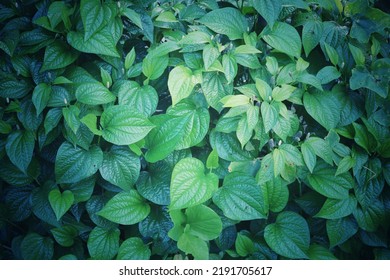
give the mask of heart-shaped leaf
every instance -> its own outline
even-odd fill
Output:
[[[200,160],[193,158],[185,158],[178,162],[175,166],[172,173],[170,199],[171,197],[170,209],[181,209],[200,204],[211,198],[213,194],[218,188],[218,178],[213,172],[206,175],[204,165]]]
[[[49,201],[52,208],[56,216],[57,220],[61,219],[61,218],[70,208],[74,201],[74,196],[72,192],[68,190],[67,190],[62,193],[61,193],[59,189],[53,189],[49,194]]]

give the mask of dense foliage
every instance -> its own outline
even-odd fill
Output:
[[[389,259],[390,193],[389,29],[390,17],[382,2],[370,0],[258,0],[218,1],[214,0],[110,1],[91,0],[71,1],[5,1],[0,3],[0,179],[0,258],[9,259],[286,259]]]

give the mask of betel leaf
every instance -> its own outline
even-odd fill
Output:
[[[327,220],[326,223],[326,229],[330,244],[331,248],[341,244],[345,242],[350,238],[357,233],[358,229],[358,225],[357,223],[352,216],[348,216],[350,217],[346,217],[339,219],[335,219]]]
[[[75,134],[77,134],[77,132],[81,124],[79,119],[80,109],[75,105],[71,105],[68,107],[66,107],[62,109],[62,112],[65,122],[73,132]]]
[[[309,249],[307,253],[309,259],[314,260],[337,260],[337,258],[332,254],[330,250],[318,244],[314,244],[311,244]]]
[[[140,161],[138,157],[127,147],[123,146],[112,146],[109,152],[103,152],[103,161],[101,166],[99,169],[100,173],[104,179],[113,184],[118,186],[124,190],[130,190],[137,180],[139,176],[140,168]]]
[[[209,257],[209,249],[206,242],[198,237],[190,234],[188,233],[183,233],[178,240],[177,245],[179,249],[183,251],[187,254],[192,254],[196,260],[207,260]]]
[[[321,21],[317,20],[309,20],[303,25],[302,34],[302,44],[307,58],[311,52],[318,44],[319,43],[323,33],[323,25]]]
[[[135,224],[141,221],[146,218],[150,211],[150,207],[137,191],[132,189],[128,191],[123,191],[117,194],[107,202],[107,204],[97,214],[113,222],[125,225],[130,225]]]
[[[30,163],[32,159],[33,155],[35,140],[35,136],[33,132],[28,130],[18,130],[9,134],[5,147],[6,152],[8,156],[12,163],[16,166],[23,172],[27,175],[27,170]]]
[[[144,115],[140,113],[132,107],[127,105],[115,105],[106,109],[103,113],[101,117],[100,123],[102,128],[102,137],[107,141],[117,145],[128,145],[137,142],[145,137],[154,127],[154,126]]]
[[[266,20],[268,25],[269,25],[272,29],[274,24],[277,20],[282,9],[282,1],[280,0],[252,0],[251,3],[258,13]]]
[[[335,177],[336,169],[331,167],[323,162],[319,162],[314,169],[312,174],[308,174],[307,178],[310,185],[314,190],[323,195],[329,198],[338,199],[348,199],[349,195],[348,196],[349,190],[353,188],[354,184],[352,177],[349,173],[343,173]]]
[[[279,214],[276,219],[275,223],[267,225],[264,231],[264,237],[266,242],[271,248],[273,250],[280,255],[293,259],[304,259],[308,258],[307,253],[310,243],[310,234],[308,225],[305,219],[296,213],[288,211],[286,211]]]
[[[82,0],[80,4],[81,18],[83,23],[85,35],[84,33],[84,40],[86,41],[95,33],[99,30],[104,23],[105,19],[105,16],[109,16],[104,12],[109,10],[107,6],[103,7],[100,1],[96,0]]]
[[[52,87],[49,85],[45,83],[39,83],[34,89],[32,97],[32,101],[36,109],[37,116],[38,115],[42,113],[42,112],[46,107],[51,97],[52,91]]]
[[[190,207],[185,211],[186,219],[186,225],[184,231],[198,237],[203,240],[210,240],[214,239],[218,237],[222,230],[222,223],[221,219],[215,211],[208,207],[202,204],[196,206]]]
[[[117,260],[147,260],[151,257],[151,252],[148,246],[144,244],[144,243],[141,238],[137,237],[132,237],[127,239],[123,242],[119,248],[118,254],[117,256]]]
[[[269,210],[273,212],[279,212],[283,210],[286,206],[288,202],[289,196],[289,190],[287,186],[287,183],[281,178],[279,176],[268,181],[261,185],[262,190],[263,188],[263,194],[264,192],[267,196]]]
[[[82,180],[96,173],[100,167],[103,161],[103,153],[100,147],[95,146],[91,146],[88,151],[78,147],[75,147],[68,142],[64,142],[60,147],[57,153],[55,164],[55,171],[57,183],[74,183]]]
[[[48,198],[51,206],[56,216],[57,220],[60,220],[63,215],[69,210],[74,201],[74,196],[72,192],[68,190],[65,190],[62,194],[59,189],[56,188],[51,191],[50,192]]]
[[[208,13],[198,21],[203,24],[215,32],[223,34],[228,36],[230,40],[243,39],[243,33],[247,32],[248,27],[248,23],[244,16],[236,9],[228,7],[214,10]]]
[[[239,256],[245,257],[248,255],[249,255],[253,254],[255,249],[253,241],[247,236],[243,234],[238,233],[235,241],[235,245],[236,251]]]
[[[78,235],[78,231],[76,227],[69,225],[65,225],[60,227],[52,229],[50,231],[53,235],[53,236],[57,243],[64,247],[70,247],[74,244],[74,240],[77,235]]]
[[[278,114],[279,114],[276,108],[273,103],[270,104],[266,102],[262,102],[261,107],[261,114],[265,130],[266,134],[268,132],[274,127],[278,120]]]
[[[175,106],[168,109],[167,114],[174,116],[182,116],[186,123],[185,127],[183,127],[184,131],[183,137],[178,143],[175,149],[183,149],[191,147],[196,145],[200,143],[204,138],[208,132],[210,119],[210,115],[207,109],[202,107],[198,107],[192,102],[188,100],[184,100]]]
[[[223,185],[213,196],[213,201],[223,212],[226,217],[235,220],[242,220],[265,219],[268,213],[268,200],[265,193],[256,182],[254,178],[243,173],[233,172],[225,177]]]
[[[341,102],[338,96],[331,91],[316,91],[312,93],[305,92],[303,98],[304,106],[308,113],[318,122],[325,128],[329,130],[336,127],[340,120],[340,114],[342,106]]]
[[[296,57],[300,57],[302,44],[301,45],[301,40],[299,34],[295,28],[288,24],[283,22],[276,22],[273,27],[266,26],[260,35],[263,40],[277,51],[284,53],[288,55]]]
[[[85,104],[90,105],[95,105],[104,104],[112,102],[116,100],[116,96],[107,89],[102,83],[97,82],[95,83],[84,83],[79,86],[78,87],[75,94],[78,101]]]
[[[347,216],[351,214],[356,209],[357,205],[357,201],[354,195],[348,195],[350,196],[346,199],[341,200],[328,198],[325,202],[321,209],[314,217],[318,217],[328,219],[339,219]]]
[[[65,68],[67,66],[73,63],[78,57],[79,53],[73,49],[69,48],[69,46],[64,42],[56,41],[46,47],[45,51],[43,64],[41,70],[41,72],[49,70]]]
[[[120,230],[117,228],[106,228],[96,227],[90,232],[87,243],[88,250],[92,259],[108,260],[111,259],[118,253],[119,245]]]
[[[222,109],[222,103],[219,102],[224,96],[233,94],[233,87],[232,83],[229,84],[225,77],[222,73],[216,72],[204,72],[203,75],[202,82],[201,86],[206,99],[208,104],[212,107],[219,111]]]
[[[21,254],[24,260],[52,260],[54,253],[54,243],[51,238],[42,236],[34,232],[33,232],[26,235],[20,245]]]
[[[205,168],[202,162],[195,158],[184,158],[177,163],[174,168],[172,174],[170,194],[170,209],[181,209],[200,204],[211,198],[218,187],[218,178],[214,173],[205,174]]]
[[[196,83],[195,79],[194,79],[192,71],[188,68],[180,64],[170,71],[168,78],[168,86],[172,100],[172,104],[173,106],[183,99],[190,95]]]

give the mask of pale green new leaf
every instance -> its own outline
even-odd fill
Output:
[[[51,191],[50,190],[49,196],[48,198],[51,206],[56,216],[58,222],[58,220],[60,220],[63,215],[69,210],[72,205],[74,201],[74,196],[72,192],[68,190],[65,190],[62,194],[58,188],[56,188]]]
[[[173,106],[183,99],[190,95],[196,83],[194,80],[192,70],[184,66],[180,65],[171,70],[168,77],[168,86],[172,100],[172,104]]]

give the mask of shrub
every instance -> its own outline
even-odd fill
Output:
[[[390,17],[381,1],[302,0],[180,1],[30,1],[2,1],[0,16],[1,81],[0,142],[1,159],[0,220],[1,259],[170,259],[174,258],[219,259],[389,259],[390,200],[389,35]]]

